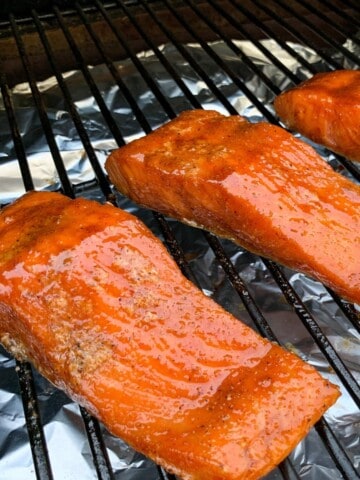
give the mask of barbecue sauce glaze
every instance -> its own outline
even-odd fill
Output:
[[[360,304],[360,187],[337,173],[308,145],[294,137],[283,129],[264,122],[253,124],[238,116],[225,116],[213,111],[194,110],[186,112],[157,130],[114,151],[107,160],[106,167],[111,180],[118,189],[136,202],[195,226],[199,226],[233,240],[249,250],[318,279],[348,300]]]
[[[274,102],[276,112],[288,128],[295,130],[317,143],[325,146],[331,150],[355,161],[360,161],[360,70],[339,70],[338,71],[324,72],[315,75],[309,79],[279,95]]]
[[[183,478],[196,480],[257,479],[277,465],[294,447],[339,395],[338,390],[299,358],[263,338],[229,314],[184,278],[164,247],[138,219],[114,207],[83,199],[72,200],[55,193],[33,191],[1,211],[0,218],[0,338],[5,347],[19,359],[28,359],[52,382],[98,417],[111,431],[154,460]]]

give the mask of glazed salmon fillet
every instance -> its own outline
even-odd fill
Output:
[[[225,116],[213,111],[194,110],[186,112],[153,132],[114,151],[107,160],[105,167],[117,189],[138,203],[195,226],[201,227],[223,237],[229,238],[247,249],[319,280],[350,301],[360,303],[360,187],[337,173],[309,146],[281,128],[265,123],[252,124],[240,116]]]
[[[29,359],[44,376],[101,420],[113,434],[119,436],[135,448],[184,479],[198,480],[257,479],[277,465],[296,445],[339,395],[338,389],[320,376],[316,370],[293,354],[264,339],[207,297],[183,276],[163,245],[137,218],[115,207],[84,199],[72,200],[60,194],[47,192],[30,192],[0,212],[0,335],[2,344],[19,359]]]
[[[295,130],[317,143],[325,146],[331,150],[355,161],[360,161],[360,70],[339,70],[329,72],[319,73],[295,87],[284,92],[277,97],[274,102],[275,109],[278,115],[288,128]]]

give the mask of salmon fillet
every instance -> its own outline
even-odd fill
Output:
[[[262,338],[207,297],[182,275],[165,248],[137,218],[115,207],[83,199],[72,200],[57,193],[31,192],[0,212],[0,338],[5,347],[18,358],[30,360],[42,374],[102,421],[112,433],[121,437],[136,449],[185,479],[198,480],[257,479],[270,470],[288,454],[339,395],[338,389],[320,376],[316,370],[293,354]]]
[[[194,110],[182,113],[179,117],[146,136],[136,140],[113,152],[107,160],[105,165],[111,180],[119,190],[136,202],[192,225],[201,227],[234,241],[249,250],[318,279],[348,300],[360,303],[360,187],[338,174],[310,147],[281,128],[265,123],[252,124],[238,116],[225,116],[213,111]]]
[[[360,71],[352,70],[340,70],[317,74],[296,87],[282,93],[275,99],[274,106],[278,115],[288,128],[295,130],[317,143],[325,146],[331,150],[355,161],[360,161]]]

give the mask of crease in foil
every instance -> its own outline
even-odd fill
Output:
[[[35,380],[41,416],[54,480],[88,480],[97,478],[79,407],[35,372]],[[287,303],[261,260],[226,240],[220,241],[281,343],[317,368],[323,376],[335,383],[339,381],[303,325]],[[13,360],[0,346],[0,479],[31,480],[36,478],[30,450],[21,399]],[[360,381],[360,337],[322,285],[300,274],[285,270],[290,281],[356,379]],[[201,231],[170,220],[175,234],[204,293],[211,296],[233,314],[253,326],[238,296],[229,283]],[[29,85],[24,83],[14,87],[11,93],[35,188],[54,190],[60,187],[59,177],[34,104]],[[94,173],[77,131],[66,108],[57,80],[53,77],[38,83],[58,147],[71,181],[74,185],[93,181]],[[111,150],[117,146],[81,73],[76,70],[63,74],[101,166]],[[161,480],[161,475],[155,465],[101,427],[115,479],[124,480]],[[290,456],[300,478],[308,480],[338,480],[338,473],[316,430],[312,429],[308,436],[294,450]],[[348,393],[342,388],[342,397],[324,416],[360,473],[360,415]],[[104,64],[89,69],[126,142],[145,134]],[[25,193],[4,107],[0,105],[1,130],[0,135],[0,203],[5,204]],[[219,69],[198,44],[189,44],[186,48],[239,113],[254,122],[263,120],[261,113],[223,71]],[[151,126],[155,128],[169,120],[131,61],[125,60],[115,64]],[[170,43],[159,48],[204,109],[214,109],[226,115],[227,110]],[[247,88],[272,112],[273,95],[240,59],[223,42],[215,42],[210,45],[244,82]],[[151,51],[139,53],[139,58],[161,89],[176,113],[192,107],[179,88]],[[282,90],[291,86],[291,82],[250,41],[233,42]],[[304,79],[311,75],[295,59],[270,39],[261,43],[291,71]],[[126,198],[119,196],[120,206],[138,215],[160,236],[156,222],[147,210],[140,209]],[[291,44],[292,48],[320,71],[329,70],[328,66],[312,50],[301,45]],[[316,145],[318,152],[337,169],[342,170],[333,155]],[[338,53],[333,53],[334,58],[348,68],[354,67]],[[344,46],[355,53],[359,54],[359,47],[349,40]],[[273,480],[281,477],[276,468],[265,479]]]

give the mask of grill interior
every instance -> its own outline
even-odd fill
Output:
[[[103,151],[92,135],[93,124],[80,109],[81,102],[64,72],[77,71],[97,110],[96,123],[103,126],[105,139],[114,147],[123,145],[137,128],[142,136],[161,123],[176,117],[181,110],[192,108],[211,108],[215,99],[217,107],[229,114],[243,113],[232,95],[239,90],[256,110],[256,118],[278,123],[271,105],[272,99],[286,86],[293,85],[321,70],[359,67],[360,25],[359,7],[356,1],[305,0],[299,1],[182,0],[103,2],[96,0],[87,2],[44,3],[38,8],[25,8],[16,14],[2,11],[0,38],[1,84],[4,130],[0,138],[4,147],[0,165],[6,165],[12,152],[17,164],[22,191],[40,188],[31,158],[37,147],[24,137],[23,109],[30,106],[15,101],[20,82],[26,82],[36,119],[36,127],[45,141],[39,150],[53,163],[57,178],[48,188],[61,191],[72,197],[83,195],[103,201],[108,200],[130,209],[137,208],[112,190],[103,168]],[[341,387],[347,404],[335,422],[331,413],[320,421],[309,435],[305,458],[295,452],[266,478],[273,479],[357,479],[360,473],[360,404],[359,365],[348,354],[350,350],[359,350],[360,320],[358,308],[343,301],[327,289],[321,289],[321,296],[326,296],[325,309],[319,309],[319,298],[303,289],[301,279],[294,283],[292,273],[268,260],[258,258],[205,232],[196,231],[141,208],[135,211],[163,240],[184,273],[204,290],[210,289],[214,298],[270,339],[292,348],[292,325],[301,325],[308,345],[316,352],[311,361],[323,365]],[[51,388],[28,364],[15,362],[3,351],[0,379],[20,380],[13,393],[22,400],[28,434],[11,423],[11,407],[7,411],[5,393],[0,398],[8,436],[11,447],[25,435],[33,463],[17,477],[14,465],[10,478],[65,479],[80,476],[65,476],[66,457],[52,452],[52,437],[47,426],[49,414],[43,398]],[[106,435],[102,426],[81,407],[79,416],[73,419],[70,408],[69,423],[83,419],[77,433],[84,439],[89,478],[108,479],[171,479],[176,478],[155,466],[143,471],[138,462],[140,457],[122,445],[121,455],[132,456],[133,474],[119,465],[117,441]],[[78,148],[82,149],[88,163],[86,178],[75,182],[61,147],[61,133],[54,129],[51,96],[44,96],[41,82],[51,76],[60,94],[62,114],[72,125]],[[109,91],[113,87],[126,105],[128,113],[126,126],[113,109],[102,87],[105,71]],[[360,179],[359,166],[339,156],[330,156],[334,167],[355,181]],[[248,282],[247,265],[259,263],[267,283],[266,296],[261,286],[258,291]],[[200,263],[209,252],[213,255],[212,268],[219,272],[222,285],[209,286]],[[202,93],[197,95],[177,68],[180,64],[197,77]],[[265,70],[243,46],[243,42],[255,49],[272,68]],[[321,451],[315,476],[310,462],[312,443]],[[156,72],[164,72],[171,81],[171,89],[164,88],[164,77],[152,74],[147,62],[149,55]],[[188,235],[196,242],[200,237],[209,250],[195,253]],[[275,295],[281,316],[276,318],[266,306]],[[51,391],[54,398],[50,405],[67,402],[60,393]],[[2,200],[3,205],[20,194],[17,188]],[[296,70],[283,60],[284,56],[294,60],[298,66]],[[0,464],[6,465],[7,453],[4,447],[1,452]],[[312,50],[311,56],[304,55],[299,45]],[[139,97],[151,96],[149,103],[140,104]],[[241,60],[242,69],[235,68],[233,58]],[[9,192],[8,181],[2,178],[2,188]],[[177,63],[166,53],[169,49],[176,54]],[[139,96],[138,78],[142,80],[143,95]],[[350,424],[354,432],[349,436],[345,435]],[[101,65],[99,77],[93,65]],[[136,77],[126,76],[128,71],[135,72]]]

